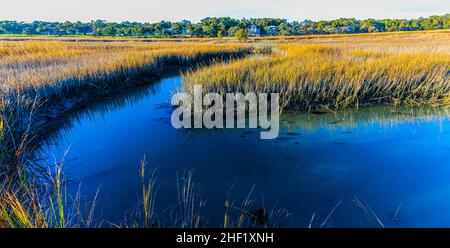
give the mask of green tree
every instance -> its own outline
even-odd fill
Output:
[[[289,24],[282,22],[284,23],[281,23],[278,27],[278,31],[279,35],[283,36],[287,36],[292,35],[292,29]]]
[[[247,29],[240,29],[236,31],[235,36],[238,40],[242,41],[246,41],[248,38],[248,33]]]

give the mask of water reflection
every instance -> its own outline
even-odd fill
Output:
[[[450,108],[446,107],[433,108],[429,107],[416,107],[394,106],[387,105],[385,106],[375,106],[359,108],[354,108],[339,110],[326,114],[294,113],[285,113],[281,119],[281,125],[286,129],[292,129],[299,128],[312,131],[322,128],[332,129],[345,128],[351,129],[360,126],[369,126],[375,124],[380,124],[386,128],[390,128],[405,122],[433,122],[442,124],[443,120],[449,117],[450,113]]]
[[[276,206],[289,209],[292,214],[286,225],[297,226],[307,226],[314,212],[318,222],[324,219],[338,202],[342,202],[327,225],[338,226],[377,226],[372,217],[368,218],[355,201],[355,195],[360,203],[369,205],[386,226],[405,226],[414,227],[437,226],[450,226],[450,180],[450,141],[448,109],[389,107],[385,106],[345,110],[319,115],[303,113],[286,113],[282,115],[280,137],[274,140],[259,140],[259,131],[251,129],[175,130],[170,123],[171,108],[167,108],[170,95],[180,84],[180,77],[172,77],[142,88],[138,88],[96,102],[74,112],[55,123],[44,148],[47,153],[59,157],[70,147],[65,169],[69,176],[82,183],[82,191],[86,197],[93,196],[101,185],[101,197],[98,205],[106,219],[115,222],[121,221],[126,211],[136,206],[138,195],[141,189],[138,174],[139,162],[145,153],[152,167],[157,168],[160,181],[157,203],[160,212],[177,203],[176,174],[188,169],[194,169],[194,180],[202,186],[200,192],[206,203],[203,214],[209,219],[208,225],[219,226],[223,219],[224,200],[232,184],[235,200],[245,198],[249,190],[255,185],[254,197],[257,201],[255,208]],[[401,211],[395,214],[401,203]]]
[[[121,110],[131,105],[137,104],[148,98],[158,95],[166,94],[168,92],[161,92],[161,81],[153,79],[138,86],[131,88],[105,96],[96,98],[93,102],[79,107],[50,120],[40,128],[41,131],[39,135],[41,137],[43,143],[47,145],[58,143],[59,140],[70,132],[74,125],[79,124],[86,120],[93,121],[101,119],[112,112]],[[167,108],[168,104],[162,104],[158,107]],[[170,101],[168,94],[166,98]]]

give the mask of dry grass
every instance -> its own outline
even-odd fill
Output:
[[[441,32],[419,32],[371,35],[346,35],[316,37],[288,43],[275,43],[274,48],[279,52],[261,59],[246,59],[235,62],[219,64],[184,74],[184,82],[187,90],[191,90],[194,84],[202,84],[204,92],[272,92],[281,94],[281,103],[288,109],[307,110],[320,107],[336,108],[377,103],[445,105],[450,104],[450,33],[443,31]]]
[[[334,108],[373,103],[384,103],[440,106],[450,104],[450,33],[446,31],[436,32],[415,32],[372,35],[342,35],[298,38],[290,41],[263,39],[263,42],[273,46],[275,52],[260,59],[250,58],[234,62],[220,63],[184,75],[184,82],[189,90],[193,84],[203,84],[203,90],[211,92],[281,92],[282,104],[288,108],[305,110],[324,106]],[[55,98],[76,96],[93,89],[100,94],[123,83],[123,79],[142,73],[156,73],[167,66],[192,64],[212,57],[226,55],[241,55],[247,51],[248,46],[244,44],[227,43],[187,42],[182,43],[166,42],[72,42],[29,40],[0,42],[0,137],[0,179],[11,177],[10,173],[17,172],[12,177],[19,180],[19,185],[11,186],[9,179],[0,189],[0,227],[70,227],[73,216],[64,212],[65,202],[60,173],[56,173],[50,194],[45,194],[31,184],[23,184],[22,175],[30,173],[25,164],[33,162],[27,152],[33,144],[33,113],[44,101],[50,101]],[[201,226],[201,217],[198,212],[203,204],[194,193],[191,173],[179,178],[178,184],[180,205],[177,226]],[[152,226],[154,221],[155,181],[142,182],[144,226]],[[248,211],[250,195],[240,207],[234,207],[227,199],[224,226],[243,226]],[[233,208],[239,210],[235,220],[231,220]],[[93,222],[90,214],[84,223],[88,226]],[[143,161],[141,175],[145,174],[145,165]]]
[[[48,184],[39,184],[30,180],[23,173],[19,184],[11,185],[2,184],[0,187],[0,228],[46,228],[53,227],[57,228],[76,227],[89,227],[91,224],[90,220],[84,219],[76,215],[81,214],[81,209],[79,204],[72,205],[74,208],[70,211],[68,211],[69,204],[65,193],[62,174],[61,173],[61,167],[57,165],[55,174],[50,177],[52,183]],[[76,199],[74,199],[76,204],[80,202]],[[72,221],[76,218],[78,220],[76,223]]]
[[[151,43],[137,42],[66,42],[62,40],[29,40],[25,41],[0,41],[0,177],[31,160],[24,154],[32,150],[36,118],[49,107],[56,104],[63,111],[68,99],[80,97],[88,98],[106,94],[112,90],[126,86],[130,82],[129,78],[145,74],[147,76],[158,76],[170,67],[193,65],[202,62],[206,62],[212,58],[241,56],[249,51],[248,45],[235,43],[220,44],[204,42],[186,42],[182,43],[172,42],[155,42]]]
[[[127,86],[128,78],[141,75],[158,76],[170,67],[187,66],[207,61],[212,58],[241,56],[249,51],[248,45],[232,43],[224,44],[192,42],[177,43],[173,42],[67,42],[63,40],[28,40],[24,41],[0,41],[0,179],[3,185],[0,189],[0,227],[69,227],[72,216],[65,214],[65,200],[63,194],[60,171],[56,173],[52,194],[43,193],[32,184],[22,183],[22,175],[32,178],[40,172],[41,166],[35,166],[34,150],[37,145],[36,120],[45,109],[59,103],[64,105],[66,100],[88,94],[88,97],[105,94],[111,90]],[[152,214],[153,190],[152,184],[143,185],[143,206],[146,226],[151,225]],[[90,213],[86,221],[78,220],[77,225],[90,225],[93,217]],[[39,195],[44,195],[46,199],[39,199]]]
[[[135,209],[130,209],[131,219],[118,224],[103,221],[95,213],[99,190],[85,209],[82,207],[79,190],[74,197],[67,192],[66,185],[62,171],[63,162],[56,164],[56,171],[50,175],[50,183],[44,184],[34,181],[28,181],[25,175],[21,178],[20,183],[12,186],[0,185],[0,228],[74,228],[107,227],[164,228],[199,228],[207,226],[207,218],[201,213],[206,204],[199,193],[199,185],[193,181],[193,172],[189,169],[177,177],[178,200],[174,207],[174,211],[167,214],[163,211],[158,211],[156,207],[157,203],[157,191],[158,187],[156,170],[150,167],[150,173],[146,174],[148,164],[145,158],[140,163],[139,175],[141,179],[142,189],[142,199],[139,199],[139,206]],[[256,201],[252,199],[253,187],[241,204],[235,202],[231,197],[231,192],[227,197],[225,204],[224,222],[222,226],[226,228],[235,227],[273,227],[281,224],[281,220],[290,217],[288,210],[275,208],[269,209],[261,208],[257,210],[252,210]]]
[[[149,72],[167,64],[193,63],[199,61],[205,56],[242,52],[243,45],[237,44],[223,44],[181,43],[161,42],[148,44],[144,43],[128,42],[124,43],[114,42],[107,43],[83,42],[72,43],[57,41],[27,41],[23,42],[0,42],[0,77],[3,81],[1,90],[40,90],[40,96],[48,96],[65,92],[69,88],[84,88],[86,84],[93,84],[118,77],[126,77],[144,70]]]

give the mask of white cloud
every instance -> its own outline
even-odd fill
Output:
[[[247,17],[278,17],[293,20],[313,19],[313,20],[338,18],[343,17],[355,17],[360,19],[369,18],[409,18],[439,14],[450,13],[450,0],[382,0],[372,1],[350,0],[213,0],[95,0],[7,0],[1,4],[0,13],[0,20],[22,20],[26,21],[39,20],[59,21],[70,20],[76,20],[87,21],[95,19],[104,19],[110,21],[123,21],[123,20],[152,22],[162,20],[171,20],[176,21],[184,19],[196,21],[208,16],[229,16],[238,18]]]

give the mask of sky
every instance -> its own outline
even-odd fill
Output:
[[[110,21],[126,21],[155,22],[163,20],[172,21],[188,20],[196,22],[205,17],[229,16],[235,18],[269,17],[284,18],[290,21],[307,19],[314,20],[327,20],[345,17],[353,17],[358,19],[375,18],[413,18],[450,13],[450,0],[372,0],[368,1],[362,0],[1,0],[0,9],[0,20],[31,21],[35,20],[52,21],[87,21],[100,19]]]

